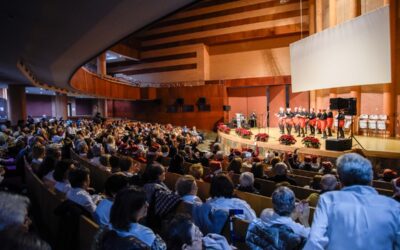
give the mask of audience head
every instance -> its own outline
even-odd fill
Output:
[[[371,162],[367,159],[358,154],[353,153],[349,153],[341,156],[337,159],[337,169],[340,181],[343,186],[362,185],[370,185],[372,181],[373,175],[372,167]]]
[[[193,223],[188,215],[184,214],[176,214],[168,224],[166,231],[167,244],[169,250],[192,250],[203,249],[202,243],[202,239],[203,235],[197,226]]]
[[[99,161],[101,164],[101,165],[105,167],[109,167],[110,163],[109,164],[110,155],[106,154],[101,156],[100,155]]]
[[[252,187],[254,183],[254,177],[253,173],[249,172],[244,172],[240,175],[239,180],[239,182],[241,187]]]
[[[223,174],[221,174],[214,177],[213,178],[211,182],[210,189],[210,196],[213,198],[217,198],[221,197],[226,198],[232,198],[233,196],[234,189],[234,185],[230,178]]]
[[[273,192],[272,197],[273,208],[275,212],[276,213],[281,216],[290,216],[293,211],[294,211],[295,207],[295,196],[293,192],[290,188],[284,186],[280,186],[282,187],[279,187]]]
[[[68,178],[68,171],[74,168],[75,166],[73,161],[68,159],[65,159],[58,162],[57,163],[54,170],[53,175],[54,180],[58,181],[59,182],[65,182]]]
[[[0,230],[13,226],[22,228],[26,230],[29,228],[30,222],[28,215],[28,209],[30,202],[28,198],[23,196],[4,192],[0,192]]]
[[[88,168],[84,167],[80,167],[70,170],[68,177],[70,183],[72,188],[79,188],[86,189],[89,187],[90,183],[90,172]]]
[[[103,153],[104,150],[103,149],[102,145],[97,143],[93,145],[91,149],[91,150],[93,157],[100,157]]]
[[[263,178],[265,175],[265,170],[264,172],[265,166],[265,164],[261,162],[259,162],[255,164],[252,170],[253,174],[254,174],[254,178]]]
[[[113,228],[117,230],[128,231],[131,223],[136,223],[147,215],[148,204],[146,199],[146,195],[144,191],[135,187],[130,187],[124,189],[117,193],[111,209],[110,216],[110,223],[112,224]]]
[[[233,171],[236,174],[240,174],[241,172],[242,163],[242,159],[240,157],[237,157],[233,158],[229,164],[228,169],[229,171]]]
[[[270,164],[271,162],[271,167],[274,168],[274,167],[277,163],[281,162],[281,159],[278,157],[274,157],[273,159],[272,157]]]
[[[286,175],[287,173],[288,168],[286,164],[282,162],[278,162],[277,165],[276,163],[273,169],[276,175]]]
[[[131,157],[125,156],[121,156],[118,161],[119,163],[119,167],[122,172],[126,172],[130,171],[133,165],[133,161]]]
[[[165,169],[162,165],[157,163],[153,163],[150,167],[149,174],[149,180],[153,182],[159,181],[162,182],[165,180]]]
[[[39,144],[35,144],[32,149],[32,158],[36,159],[43,158],[44,158],[45,154],[45,147],[43,145]]]
[[[178,179],[175,185],[175,189],[179,196],[184,197],[182,196],[189,195],[196,195],[198,190],[196,182],[193,176],[189,175],[184,175]]]
[[[195,179],[199,180],[203,177],[204,171],[204,169],[202,165],[198,163],[199,164],[192,164],[189,169],[189,174],[193,176]]]
[[[336,189],[338,182],[335,176],[331,174],[327,174],[323,176],[322,176],[320,184],[323,191],[331,191]]]
[[[389,182],[396,178],[397,178],[397,172],[391,169],[384,169],[383,174],[383,180]]]
[[[109,197],[113,197],[122,189],[127,187],[129,183],[127,177],[125,176],[121,173],[116,173],[107,178],[104,188],[105,190],[105,194]]]
[[[116,155],[112,155],[109,160],[110,165],[113,173],[120,171],[122,170],[120,170],[119,161],[119,157],[115,156]]]

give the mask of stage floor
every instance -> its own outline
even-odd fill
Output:
[[[396,158],[400,158],[400,139],[366,136],[361,136],[357,135],[355,137],[360,143],[365,150],[366,154],[373,157]],[[252,128],[251,130],[253,134],[250,141],[254,141],[254,136],[258,133],[266,133],[270,135],[268,142],[269,145],[280,145],[278,139],[280,136],[279,128]],[[298,137],[293,133],[291,134],[295,136],[297,143],[291,147],[299,148],[303,148],[305,146],[301,143],[302,137]],[[317,134],[315,137],[319,138],[321,143],[321,150],[325,150],[325,140],[321,138],[322,134]],[[353,138],[353,148],[361,148]],[[239,138],[232,129],[229,136],[234,136]],[[336,138],[336,133],[334,133],[332,138]],[[350,135],[346,134],[346,138]]]

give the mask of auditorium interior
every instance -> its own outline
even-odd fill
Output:
[[[8,1],[0,4],[0,22],[4,35],[0,42],[0,241],[5,250],[54,250],[166,249],[400,249],[400,0],[206,0]]]

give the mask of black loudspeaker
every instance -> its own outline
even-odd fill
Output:
[[[338,139],[326,139],[326,150],[341,151],[351,150],[352,146],[352,139],[350,138],[342,138]]]
[[[347,99],[348,101],[348,106],[346,110],[345,108],[345,115],[349,115],[353,116],[357,115],[357,102],[356,98],[349,98]]]
[[[230,111],[231,110],[231,106],[229,105],[223,105],[223,111]]]
[[[184,103],[184,98],[177,98],[175,104],[178,105],[183,105]]]
[[[169,105],[168,107],[167,105],[167,112],[170,113],[174,113],[178,112],[178,110],[177,106],[173,105]]]
[[[341,98],[331,98],[330,101],[330,109],[332,110],[347,109],[348,107],[348,103],[347,99]]]
[[[204,97],[200,97],[197,102],[198,105],[203,105],[201,104],[205,105],[206,103],[206,98]]]
[[[211,106],[206,104],[199,104],[198,107],[198,111],[211,111]]]

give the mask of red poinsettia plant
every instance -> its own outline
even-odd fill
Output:
[[[236,134],[244,138],[250,138],[252,134],[252,132],[251,131],[244,128],[236,128],[235,130]]]
[[[288,145],[292,145],[296,143],[297,142],[295,138],[291,135],[281,135],[279,139],[279,141],[281,144]]]
[[[218,131],[222,132],[226,134],[230,134],[230,129],[227,125],[223,124],[220,124],[218,127]]]
[[[313,136],[308,136],[304,138],[303,137],[302,142],[306,147],[311,148],[320,148],[321,144],[318,138],[312,137]]]
[[[256,141],[267,142],[269,137],[270,136],[266,133],[259,133],[255,135],[255,139]]]

